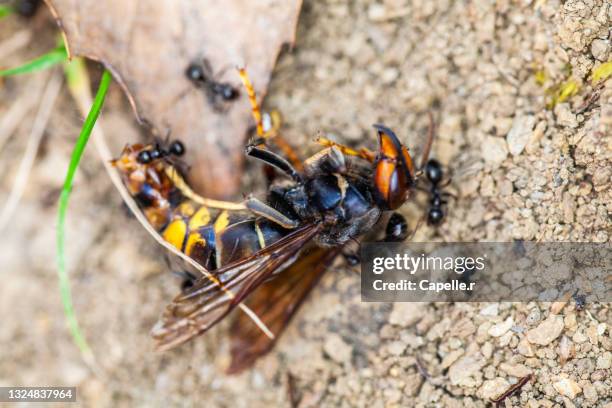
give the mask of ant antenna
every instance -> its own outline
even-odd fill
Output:
[[[434,124],[433,116],[431,112],[432,111],[428,111],[429,124],[427,140],[422,154],[421,160],[419,164],[419,169],[421,172],[424,168],[429,158],[431,147],[433,142],[435,125]]]

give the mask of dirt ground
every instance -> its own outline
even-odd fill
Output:
[[[65,88],[56,103],[22,201],[0,237],[0,385],[76,385],[80,406],[209,406],[255,407],[298,406],[352,406],[483,407],[520,378],[532,373],[534,379],[504,403],[508,406],[549,407],[612,407],[610,304],[589,304],[581,311],[574,304],[522,303],[393,304],[361,303],[359,272],[339,259],[309,298],[275,348],[251,370],[231,378],[222,373],[228,362],[227,321],[179,350],[154,354],[148,332],[178,288],[155,243],[127,213],[92,147],[87,150],[74,187],[67,224],[67,255],[76,312],[99,365],[95,373],[87,367],[67,332],[57,286],[55,259],[56,200],[82,119]],[[449,189],[459,197],[449,204],[447,221],[437,229],[421,225],[413,240],[472,241],[505,241],[516,240],[610,242],[612,231],[612,81],[608,81],[596,103],[584,106],[592,91],[590,72],[611,58],[610,34],[612,4],[599,0],[466,2],[389,0],[384,2],[328,0],[304,2],[294,50],[281,56],[264,106],[282,111],[285,136],[306,155],[317,150],[312,141],[319,130],[344,144],[374,146],[373,123],[382,122],[393,128],[408,145],[417,149],[427,130],[429,110],[438,124],[433,153],[454,174]],[[7,125],[2,120],[14,103],[28,106],[7,143],[0,144],[0,206],[11,189],[44,86],[54,71],[4,80],[0,88],[0,142]],[[0,22],[0,57],[3,66],[14,66],[53,47],[55,30],[42,14],[29,24],[12,17]],[[104,130],[118,154],[123,144],[142,138],[119,87],[112,88],[102,116]],[[414,226],[423,213],[424,195],[402,209]],[[258,170],[245,175],[245,188],[261,190]],[[568,80],[579,87],[575,96],[557,98]],[[427,380],[418,369],[417,357],[430,374]],[[11,51],[8,42],[28,44]]]

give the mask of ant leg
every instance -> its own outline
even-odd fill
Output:
[[[252,109],[252,115],[256,123],[256,129],[257,139],[249,141],[249,146],[255,146],[261,144],[265,144],[266,139],[272,139],[278,148],[288,157],[290,161],[298,170],[302,170],[302,163],[298,156],[290,145],[285,139],[280,136],[281,117],[278,111],[274,111],[269,115],[271,124],[269,129],[264,129],[263,120],[261,110],[257,100],[255,91],[246,71],[244,68],[239,68],[239,74],[247,93]]]
[[[265,133],[263,127],[261,110],[257,101],[256,94],[252,84],[245,69],[246,68],[238,68],[238,72],[240,77],[247,92],[252,111],[252,115],[256,123],[257,134],[258,138],[265,139]]]
[[[249,197],[246,201],[246,207],[254,213],[271,221],[279,225],[284,228],[290,229],[294,229],[299,226],[299,222],[290,218],[278,211],[272,207],[254,197]]]
[[[440,188],[443,188],[448,186],[452,181],[453,180],[449,177],[441,183],[439,185]]]
[[[423,170],[429,158],[434,136],[434,127],[435,129],[433,117],[431,111],[428,111],[429,124],[427,140],[423,151],[420,163],[419,162],[421,172]]]
[[[231,68],[231,65],[224,65],[217,73],[213,74],[213,78],[222,78],[228,70],[229,69]]]
[[[454,194],[447,192],[442,192],[442,196],[449,197],[453,199],[454,200],[458,200],[458,197]],[[446,203],[446,201],[443,202]]]
[[[214,74],[211,63],[210,62],[207,58],[203,58],[202,61],[202,67],[205,72],[205,76],[209,78],[206,79],[212,79],[214,78]]]
[[[360,157],[372,163],[375,161],[376,154],[367,148],[363,148],[356,150],[345,145],[340,144],[323,137],[319,137],[314,141],[326,147],[335,147],[339,149],[342,153],[346,155]]]
[[[252,146],[247,146],[246,151],[246,155],[253,157],[262,161],[284,172],[294,180],[298,182],[302,181],[302,177],[290,163],[285,159],[281,156],[271,151]]]

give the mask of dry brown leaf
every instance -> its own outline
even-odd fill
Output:
[[[98,0],[46,0],[66,37],[70,54],[86,57],[103,63],[123,87],[140,121],[151,125],[157,135],[164,136],[169,129],[173,137],[184,141],[188,149],[185,160],[191,167],[189,177],[197,192],[219,198],[226,198],[236,192],[241,174],[244,138],[250,123],[250,109],[247,98],[234,67],[245,64],[260,98],[265,93],[275,62],[283,44],[293,43],[301,0],[164,0],[152,1]],[[240,99],[227,105],[225,112],[217,113],[209,103],[202,90],[194,87],[185,76],[185,70],[190,63],[205,58],[209,60],[215,73],[226,71],[217,79],[235,84],[241,91]]]

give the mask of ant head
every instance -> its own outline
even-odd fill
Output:
[[[120,157],[111,162],[114,167],[116,167],[123,177],[131,183],[139,184],[144,182],[147,178],[152,176],[159,171],[156,164],[160,162],[154,159],[156,152],[154,145],[132,144],[134,145],[127,145],[123,150]]]
[[[439,225],[442,221],[444,217],[444,214],[441,208],[434,207],[429,210],[428,215],[428,224],[433,225]]]
[[[137,154],[136,159],[138,163],[143,164],[149,164],[153,160],[151,152],[148,150],[142,150]]]
[[[147,194],[151,193],[151,188],[156,189],[169,185],[171,183],[166,174],[167,164],[159,147],[151,144],[146,145],[140,144],[135,144],[131,145],[127,145],[123,150],[120,157],[110,162],[119,172],[126,186],[131,193],[135,195],[145,192]]]
[[[178,140],[175,140],[169,145],[168,150],[169,153],[175,156],[181,156],[184,154],[185,150],[183,143]]]
[[[200,81],[205,78],[204,77],[204,71],[201,65],[200,65],[193,63],[186,68],[185,74],[189,80],[194,81]]]
[[[425,174],[427,178],[431,183],[436,184],[442,180],[443,176],[443,170],[441,165],[438,161],[434,159],[430,159],[427,163],[425,167]]]
[[[224,84],[221,88],[221,95],[224,100],[229,101],[236,99],[239,95],[239,91],[232,86],[228,84]]]
[[[398,209],[409,197],[411,189],[415,182],[415,173],[411,157],[408,152],[407,148],[403,146],[393,131],[382,125],[374,125],[378,132],[379,148],[377,159],[374,165],[374,185],[380,204],[387,209]]]

